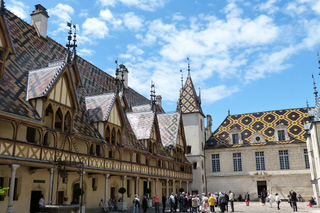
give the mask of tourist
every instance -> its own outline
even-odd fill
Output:
[[[219,199],[218,202],[222,213],[223,212],[224,212],[226,208],[226,206],[228,203],[228,201],[226,195],[223,193],[221,193],[220,197],[219,195]]]
[[[175,200],[174,194],[173,191],[168,199],[168,201],[170,205],[170,212],[173,213],[174,212]]]
[[[234,194],[230,189],[229,194],[229,199],[232,213],[233,211],[234,213],[234,199],[235,195]]]
[[[166,206],[166,202],[167,200],[165,195],[163,195],[162,198],[163,212],[164,213],[165,211]]]
[[[264,193],[262,191],[260,195],[262,205],[264,206],[265,204],[265,198],[266,198]]]
[[[275,200],[277,204],[277,209],[280,210],[280,206],[281,200],[279,196],[278,197],[278,193],[276,193],[275,196]]]
[[[184,197],[183,196],[182,204],[183,208],[182,209],[183,212],[187,212],[188,202],[188,197],[186,193]]]
[[[99,208],[103,209],[102,210],[102,212],[106,212],[104,210],[104,203],[102,198],[99,203]]]
[[[178,199],[179,205],[179,211],[182,212],[182,204],[184,196],[184,192],[182,192],[179,197],[179,201]]]
[[[193,194],[192,199],[192,212],[197,212],[198,204],[198,200],[195,194],[194,196]]]
[[[209,198],[208,202],[209,200],[210,212],[215,212],[215,208],[214,210],[215,204],[215,200],[216,200],[214,195],[209,193],[208,194]]]
[[[204,195],[203,193],[202,202],[201,200],[202,208],[202,212],[206,212],[205,213],[208,211],[209,201],[208,203],[208,198],[205,193]]]
[[[296,192],[292,190],[291,191],[291,199],[293,211],[298,211],[297,208],[297,201],[298,201]]]
[[[148,202],[146,196],[147,195],[144,195],[142,203],[143,212],[146,213],[148,208]]]
[[[160,213],[159,206],[159,197],[156,193],[153,197],[153,199],[155,206],[155,213]]]
[[[140,204],[140,200],[138,194],[136,194],[134,199],[133,202],[133,213],[138,213],[139,211]]]
[[[247,206],[249,206],[250,198],[250,196],[248,192],[247,192],[245,196],[246,207]]]
[[[270,208],[272,208],[273,198],[271,193],[270,192],[267,198],[267,202],[269,202]]]

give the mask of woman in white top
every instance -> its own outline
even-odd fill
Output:
[[[278,193],[276,193],[275,196],[275,202],[276,200],[278,211],[280,209],[279,204],[280,206],[281,200],[278,195]]]
[[[272,208],[272,205],[273,199],[271,192],[267,198],[270,205],[270,208]]]

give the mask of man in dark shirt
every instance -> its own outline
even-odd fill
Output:
[[[297,195],[295,191],[291,190],[291,199],[293,210],[293,211],[297,211]]]
[[[166,200],[167,200],[165,195],[162,196],[163,212],[165,212],[166,204]]]

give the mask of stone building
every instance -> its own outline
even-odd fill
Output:
[[[40,196],[44,194],[45,204],[68,204],[72,201],[83,204],[86,209],[96,208],[100,200],[118,199],[122,195],[117,192],[123,186],[126,190],[123,196],[128,205],[132,205],[132,199],[136,193],[141,196],[151,189],[151,194],[156,193],[167,196],[172,192],[178,193],[179,187],[187,190],[192,180],[192,166],[185,157],[186,149],[186,142],[181,112],[165,113],[161,108],[161,98],[149,100],[129,87],[128,70],[123,64],[116,71],[116,79],[84,59],[76,55],[76,36],[71,25],[67,48],[47,36],[47,20],[49,16],[43,5],[36,5],[31,17],[31,25],[25,22],[6,9],[2,0],[0,11],[0,187],[10,187],[4,196],[0,196],[0,209],[7,209],[7,213],[16,212],[36,211]]]
[[[227,191],[232,190],[236,195],[237,198],[240,193],[243,198],[247,191],[251,196],[251,200],[258,200],[258,196],[263,189],[273,194],[278,193],[282,199],[286,199],[290,189],[302,195],[303,199],[308,199],[312,194],[312,187],[310,181],[310,167],[306,143],[306,134],[303,123],[308,122],[308,112],[306,108],[299,108],[297,109],[291,109],[233,115],[228,115],[207,141],[205,149],[206,163],[207,190],[211,192]]]

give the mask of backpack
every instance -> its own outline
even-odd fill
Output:
[[[172,196],[169,196],[168,201],[170,204],[172,202],[171,197]]]

